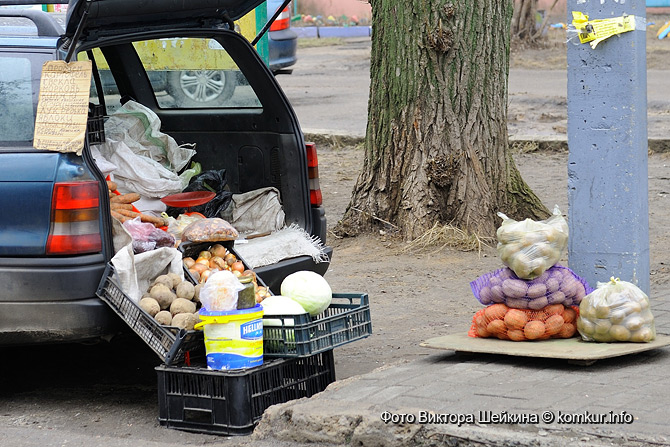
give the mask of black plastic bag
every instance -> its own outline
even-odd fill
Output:
[[[230,204],[232,200],[232,192],[226,190],[226,170],[214,170],[206,171],[192,178],[190,183],[182,192],[205,191],[215,192],[216,196],[210,201],[204,204],[186,208],[167,207],[166,213],[170,216],[177,218],[180,214],[188,212],[198,212],[209,218],[212,217],[220,217],[220,212],[226,209]]]

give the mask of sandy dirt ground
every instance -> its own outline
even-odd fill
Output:
[[[494,247],[484,247],[481,252],[465,252],[447,247],[432,247],[419,252],[406,250],[406,244],[387,235],[375,234],[353,238],[338,239],[331,232],[329,242],[334,248],[334,259],[326,277],[335,291],[369,293],[373,326],[373,336],[335,350],[337,379],[367,372],[381,365],[410,361],[434,352],[418,346],[423,340],[456,332],[467,332],[474,313],[482,307],[473,296],[468,283],[484,273],[503,267]],[[651,267],[652,294],[666,287],[670,277],[667,254],[670,249],[670,239],[667,232],[667,223],[670,211],[670,156],[666,154],[651,154],[649,158],[649,183]],[[357,167],[361,166],[363,155],[361,148],[344,147],[324,149],[319,152],[321,181],[330,227],[334,226],[348,205]],[[525,180],[549,208],[557,204],[564,213],[569,212],[567,193],[567,152],[545,153],[516,153],[515,160]],[[568,265],[566,256],[561,263]]]
[[[466,332],[476,311],[482,307],[475,299],[468,283],[483,274],[503,266],[493,247],[485,247],[479,252],[465,252],[447,247],[432,247],[421,251],[406,251],[407,245],[391,236],[379,234],[339,239],[331,231],[328,243],[334,247],[334,259],[326,277],[336,291],[366,292],[370,297],[374,335],[366,339],[335,350],[338,379],[366,372],[385,364],[410,361],[434,353],[418,345],[425,339],[456,332]],[[670,155],[662,152],[649,155],[650,246],[652,293],[665,287],[670,279],[667,255],[670,245],[666,227],[670,211]],[[362,147],[320,145],[319,150],[321,183],[330,229],[334,227],[343,214],[349,202],[351,191],[363,161]],[[550,210],[557,203],[564,214],[568,214],[567,179],[567,152],[547,152],[533,151],[533,147],[516,147],[514,158],[525,180]],[[567,110],[565,99],[548,97],[529,108],[527,99],[516,109],[514,98],[510,98],[509,120],[510,133],[529,135],[541,133],[551,126],[555,135],[567,132]],[[554,51],[565,44],[562,40],[563,33],[554,33],[547,46],[537,49],[528,48],[512,52],[511,69],[565,70],[565,51]],[[648,33],[648,65],[655,69],[666,69],[670,44],[656,39],[653,33]],[[670,137],[670,123],[668,105],[664,103],[650,108],[650,114],[657,113],[660,118],[654,130],[657,135]],[[567,254],[561,262],[567,266]]]

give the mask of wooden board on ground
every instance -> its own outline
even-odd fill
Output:
[[[638,353],[670,345],[670,336],[662,335],[657,335],[654,341],[647,343],[600,343],[584,342],[578,337],[567,339],[556,339],[528,342],[516,342],[491,338],[473,338],[464,333],[458,333],[429,339],[421,343],[420,346],[433,349],[450,350],[466,353],[481,353],[543,358],[566,359],[572,363],[591,364],[598,360]]]

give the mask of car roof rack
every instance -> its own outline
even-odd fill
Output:
[[[15,17],[28,19],[33,22],[37,29],[38,36],[43,37],[60,37],[63,33],[63,29],[56,20],[44,11],[33,9],[18,9],[0,8],[0,17]],[[58,1],[48,0],[37,3],[33,0],[31,1],[9,0],[0,0],[0,6],[5,6],[10,5],[15,6],[24,6],[42,4],[51,4],[62,3],[63,0]]]

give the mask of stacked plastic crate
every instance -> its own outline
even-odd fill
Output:
[[[225,371],[208,369],[205,365],[205,351],[202,331],[182,329],[160,325],[124,293],[110,263],[96,294],[111,307],[154,351],[164,363],[156,368],[158,379],[159,423],[166,427],[195,432],[228,435],[249,435],[269,406],[304,397],[309,397],[323,390],[335,380],[334,348],[369,336],[372,332],[368,294],[359,293],[334,293],[330,306],[315,318],[308,315],[271,315],[272,326],[263,328],[263,365],[251,368]],[[185,257],[189,255],[189,248],[179,247]],[[193,246],[191,250],[201,250],[201,246]]]
[[[161,425],[182,430],[225,435],[249,435],[269,406],[312,395],[322,391],[335,380],[334,348],[369,336],[372,332],[368,294],[334,294],[331,305],[315,318],[307,314],[297,315],[272,315],[274,327],[264,327],[264,363],[260,366],[243,370],[221,371],[207,370],[203,363],[197,364],[194,360],[190,366],[162,365],[158,367],[159,421]]]
[[[567,223],[556,207],[553,216],[543,222],[530,220],[516,221],[502,214],[503,222],[497,231],[499,256],[507,267],[486,274],[471,283],[473,294],[486,307],[475,314],[469,333],[473,337],[495,337],[505,340],[518,341],[573,337],[576,333],[576,322],[582,298],[592,291],[588,284],[568,268],[557,264],[567,246],[568,236]]]

